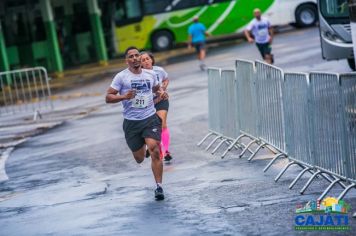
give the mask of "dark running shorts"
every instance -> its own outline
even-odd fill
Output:
[[[195,46],[196,52],[198,52],[199,53],[201,49],[204,49],[205,47],[205,42],[199,42],[197,43],[193,43],[194,48]]]
[[[163,110],[164,110],[168,111],[169,107],[169,100],[163,100],[159,102],[160,103],[155,104],[156,111]]]
[[[256,43],[256,45],[263,59],[265,58],[265,55],[271,54],[272,49],[270,44],[268,43],[260,44]]]
[[[161,142],[161,130],[162,122],[160,118],[155,114],[154,115],[143,120],[130,120],[124,119],[123,125],[123,129],[125,134],[125,138],[128,145],[132,152],[135,152],[142,148],[145,143],[144,138],[151,138]]]

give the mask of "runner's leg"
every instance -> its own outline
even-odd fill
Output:
[[[156,181],[157,187],[155,190],[155,200],[164,200],[164,195],[162,185],[163,165],[162,161],[160,157],[160,149],[161,135],[162,123],[159,117],[155,114],[146,120],[146,124],[142,136],[144,138],[144,142],[147,146],[149,150],[151,157],[151,166],[155,181]]]
[[[141,147],[138,151],[132,152],[135,159],[137,163],[142,163],[145,157],[146,148],[144,144],[142,147],[142,149]]]
[[[141,136],[142,130],[142,124],[135,121],[131,121],[125,119],[123,123],[123,128],[125,135],[126,142],[132,152],[133,156],[137,163],[141,163],[144,159],[145,151],[146,150],[145,145],[145,141],[143,137]]]
[[[263,57],[264,61],[269,64],[272,64],[272,61],[271,48],[269,43],[266,43],[261,45],[262,49]]]
[[[162,161],[160,157],[160,150],[159,148],[160,142],[154,139],[150,138],[145,138],[146,145],[147,145],[150,152],[152,161],[151,166],[154,177],[155,180],[157,184],[161,184],[162,182],[163,169],[163,165]]]
[[[206,56],[206,52],[205,48],[201,48],[200,51],[200,60],[204,62],[204,60]]]
[[[161,118],[162,122],[162,129],[161,140],[162,144],[161,147],[161,151],[163,155],[167,152],[169,151],[169,133],[166,120],[167,120],[167,110],[159,110],[155,113]]]
[[[206,67],[204,59],[205,59],[206,51],[205,53],[205,49],[202,45],[200,49],[199,56],[200,68],[203,72],[204,71]]]

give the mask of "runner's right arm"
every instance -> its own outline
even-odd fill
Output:
[[[118,91],[113,88],[110,87],[107,91],[106,98],[106,103],[116,103],[120,102],[124,100],[128,100],[134,98],[135,96],[135,91],[133,90],[129,90],[126,94],[122,95],[119,94]]]
[[[254,40],[251,36],[250,31],[246,29],[244,32],[246,38],[249,43],[253,43],[254,41]]]
[[[245,36],[247,40],[249,43],[253,43],[254,41],[254,40],[251,36],[251,32],[253,28],[253,22],[251,22],[246,28],[244,31]]]

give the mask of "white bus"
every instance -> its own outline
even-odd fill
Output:
[[[327,60],[332,60],[347,59],[349,65],[352,70],[355,70],[355,65],[354,61],[353,48],[350,24],[349,11],[348,4],[348,0],[318,0],[318,7],[320,27],[320,37],[321,41],[322,57]]]

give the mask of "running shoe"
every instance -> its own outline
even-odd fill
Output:
[[[201,64],[200,67],[201,71],[205,71],[206,67],[206,65],[205,64]]]
[[[165,161],[171,161],[172,159],[172,157],[169,152],[166,152],[166,154],[164,158]]]
[[[151,157],[150,156],[150,154],[147,148],[145,156],[147,158]]]
[[[164,200],[164,193],[162,187],[158,186],[155,191],[155,198],[157,201],[162,200]]]

